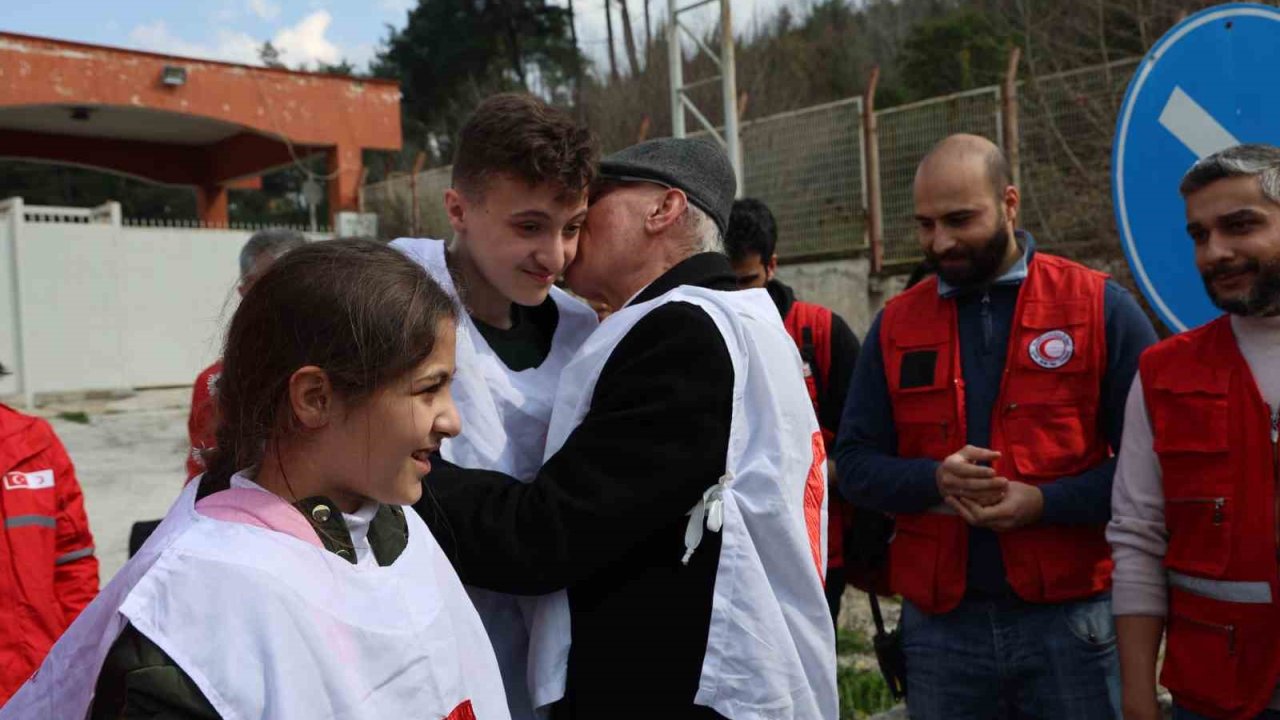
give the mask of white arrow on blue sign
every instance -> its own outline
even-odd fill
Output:
[[[1209,301],[1194,262],[1194,247],[1186,232],[1184,205],[1177,188],[1182,176],[1197,159],[1242,142],[1280,144],[1280,9],[1252,3],[1234,3],[1211,7],[1185,19],[1165,34],[1146,56],[1132,79],[1118,118],[1112,158],[1113,194],[1117,221],[1126,256],[1144,295],[1168,327],[1178,332],[1203,324],[1221,313]]]

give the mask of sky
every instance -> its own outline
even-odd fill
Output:
[[[291,67],[348,60],[363,71],[387,35],[387,26],[403,27],[408,11],[418,0],[74,0],[44,0],[26,3],[5,0],[6,8],[0,19],[0,31],[12,32],[231,62],[259,64],[258,49],[269,39],[282,53],[282,61]],[[603,0],[575,0],[578,33],[583,52],[603,66],[606,61],[607,46]],[[735,26],[739,32],[771,15],[778,6],[797,0],[732,0]],[[689,13],[696,30],[711,27],[719,18],[716,4]],[[638,42],[643,35],[643,0],[629,0],[629,8]],[[667,0],[651,0],[651,19],[655,25],[667,14]],[[619,63],[626,67],[620,38],[617,47]],[[621,30],[615,5],[615,33]]]

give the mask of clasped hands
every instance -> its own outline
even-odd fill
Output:
[[[936,469],[936,483],[945,503],[959,514],[969,525],[1001,532],[1033,524],[1039,521],[1043,512],[1044,501],[1042,492],[1034,486],[997,476],[995,470],[989,466],[1002,456],[998,451],[967,445],[945,459]]]

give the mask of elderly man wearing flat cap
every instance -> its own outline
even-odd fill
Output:
[[[436,463],[418,508],[466,584],[531,596],[567,588],[565,618],[540,617],[534,623],[530,682],[556,718],[699,718],[836,720],[835,644],[822,586],[826,543],[825,453],[796,350],[764,290],[739,291],[721,244],[736,188],[733,170],[721,149],[701,141],[664,139],[635,146],[603,159],[575,260],[565,275],[571,289],[616,308],[566,366],[550,423],[544,464],[533,482],[521,484],[501,474]]]

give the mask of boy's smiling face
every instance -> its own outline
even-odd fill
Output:
[[[487,283],[512,302],[527,306],[537,306],[546,299],[551,287],[573,260],[577,252],[578,236],[587,214],[587,196],[585,192],[567,196],[562,188],[552,183],[532,185],[506,174],[496,174],[484,180],[482,194],[451,189],[446,194],[446,206],[452,226],[467,254]]]

